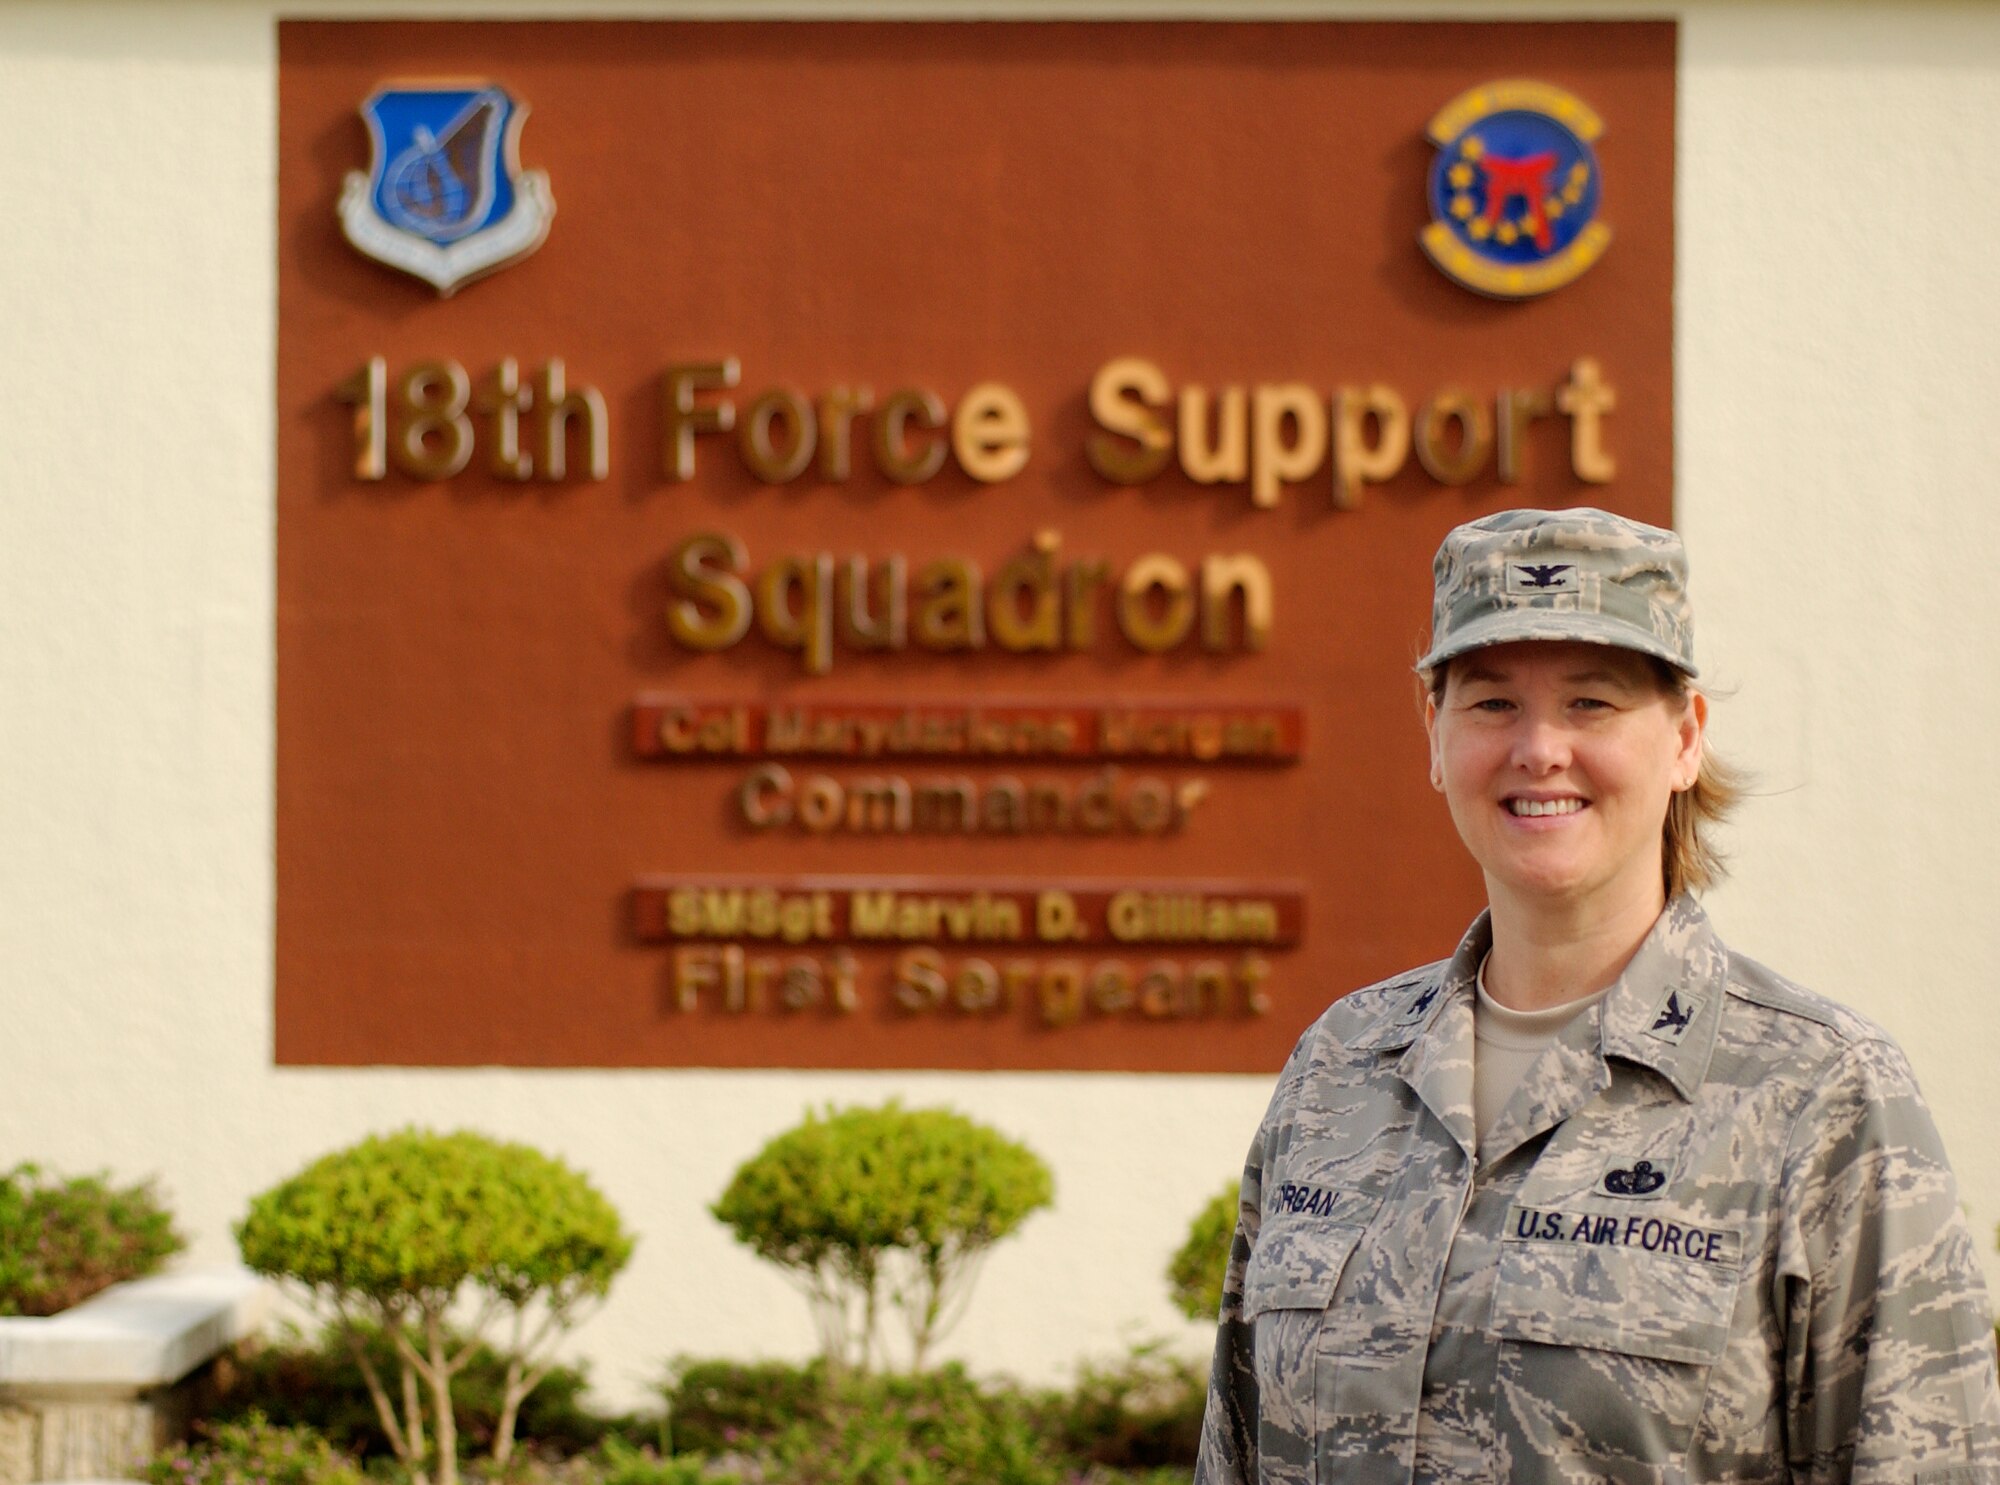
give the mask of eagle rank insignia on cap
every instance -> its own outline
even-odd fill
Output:
[[[528,107],[499,87],[483,81],[437,85],[391,84],[377,89],[360,107],[374,149],[371,170],[348,173],[337,211],[348,240],[365,255],[420,278],[447,297],[469,281],[532,253],[546,237],[554,208],[546,172],[520,169],[517,144]]]
[[[1419,236],[1425,251],[1446,275],[1473,292],[1505,300],[1546,294],[1574,280],[1603,255],[1612,233],[1599,218],[1600,169],[1591,143],[1604,132],[1601,118],[1578,98],[1552,85],[1526,80],[1500,80],[1473,87],[1445,106],[1429,123],[1428,135],[1439,151],[1430,175],[1429,198],[1433,219]]]

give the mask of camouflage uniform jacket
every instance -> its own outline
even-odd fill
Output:
[[[1247,1160],[1196,1478],[1199,1485],[1307,1485],[1311,1482],[1881,1481],[2000,1485],[2000,1412],[1991,1321],[1972,1243],[1936,1132],[1901,1051],[1869,1022],[1727,951],[1691,898],[1672,901],[1617,984],[1540,1058],[1482,1142],[1472,1119],[1473,983],[1490,934],[1482,916],[1450,959],[1342,998],[1307,1032],[1289,1061]]]

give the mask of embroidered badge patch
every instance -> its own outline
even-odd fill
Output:
[[[1596,1194],[1630,1198],[1642,1198],[1656,1196],[1668,1186],[1673,1172],[1672,1162],[1661,1164],[1646,1158],[1635,1159],[1614,1157],[1607,1165],[1594,1189]]]
[[[426,281],[447,297],[467,282],[530,254],[546,237],[554,208],[546,172],[520,170],[517,145],[527,107],[503,89],[487,83],[430,85],[387,85],[374,92],[359,108],[373,144],[371,170],[349,172],[337,210],[346,236],[361,253]]]
[[[1699,1007],[1693,999],[1681,996],[1679,988],[1670,989],[1648,1029],[1649,1034],[1675,1044],[1683,1040]]]
[[[1474,87],[1451,101],[1429,122],[1428,135],[1439,151],[1431,172],[1429,196],[1433,219],[1420,235],[1424,249],[1443,273],[1470,290],[1496,298],[1517,299],[1545,294],[1574,280],[1603,255],[1612,232],[1599,218],[1601,172],[1591,143],[1603,133],[1603,121],[1590,107],[1559,87],[1527,80],[1500,80]]]
[[[1506,565],[1505,586],[1509,595],[1529,595],[1578,592],[1580,588],[1580,571],[1574,563],[1529,563],[1511,562]]]

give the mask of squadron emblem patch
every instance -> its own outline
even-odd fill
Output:
[[[448,297],[467,282],[529,254],[546,238],[554,208],[546,172],[521,170],[517,146],[527,106],[492,83],[386,85],[376,90],[359,108],[372,140],[371,171],[348,173],[337,211],[348,240],[365,255],[420,278]]]
[[[1424,250],[1447,276],[1474,292],[1505,300],[1543,295],[1574,280],[1601,257],[1611,238],[1610,228],[1599,219],[1600,170],[1591,144],[1604,130],[1595,111],[1561,88],[1533,81],[1503,79],[1472,88],[1445,106],[1430,122],[1427,133],[1439,150],[1430,175],[1429,198],[1433,219],[1420,235]]]

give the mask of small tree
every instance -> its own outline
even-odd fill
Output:
[[[308,1304],[343,1335],[362,1373],[384,1434],[420,1485],[434,1451],[441,1485],[457,1485],[458,1434],[450,1386],[482,1340],[493,1340],[507,1358],[501,1413],[491,1453],[498,1464],[510,1459],[519,1405],[548,1372],[561,1337],[593,1312],[630,1256],[632,1241],[613,1206],[579,1172],[533,1149],[464,1131],[445,1135],[409,1128],[334,1152],[256,1198],[236,1234],[246,1265],[302,1289]],[[390,1338],[399,1363],[400,1385],[394,1402],[364,1343],[371,1325]],[[462,1299],[471,1306],[470,1323],[453,1335],[446,1317]]]
[[[906,1110],[893,1100],[882,1108],[829,1109],[774,1139],[738,1170],[711,1211],[742,1242],[795,1278],[807,1296],[830,1370],[870,1369],[879,1357],[878,1332],[886,1308],[900,1316],[910,1337],[912,1369],[922,1369],[931,1347],[962,1315],[982,1260],[993,1244],[1016,1230],[1028,1215],[1052,1202],[1052,1176],[1033,1151],[957,1113],[941,1109]]]
[[[1192,1320],[1214,1322],[1218,1316],[1232,1239],[1238,1215],[1239,1187],[1232,1181],[1205,1204],[1193,1219],[1185,1241],[1170,1261],[1167,1274],[1172,1303]]]

